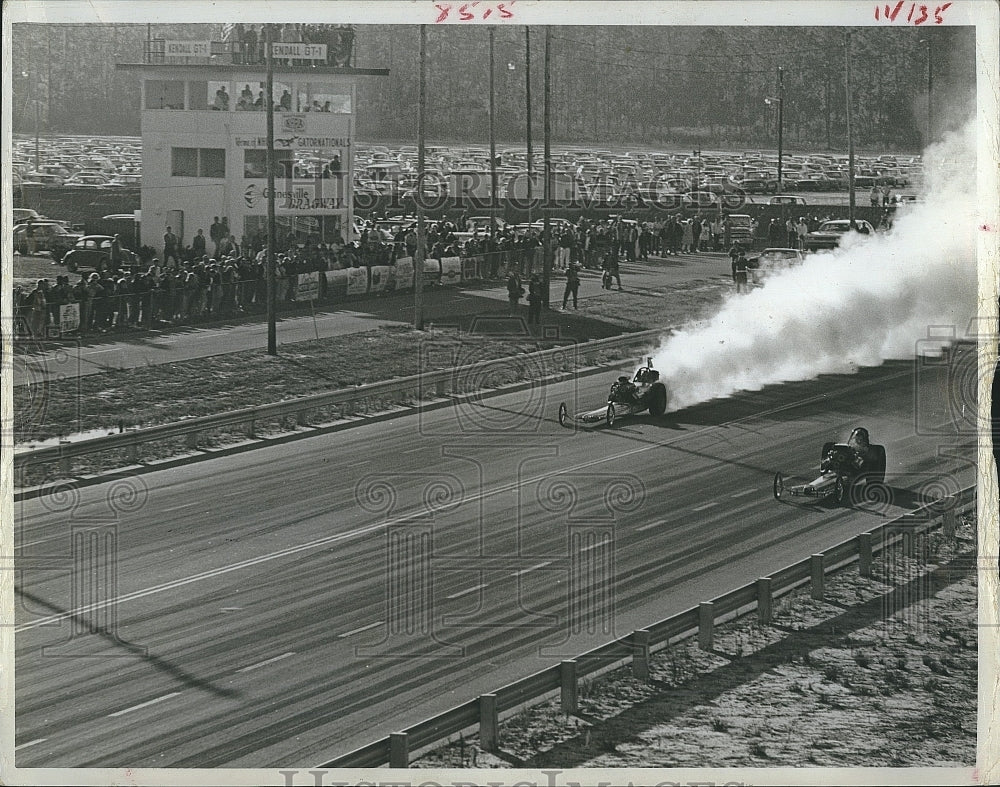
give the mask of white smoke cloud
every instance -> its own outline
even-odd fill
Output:
[[[874,236],[850,235],[837,250],[810,255],[804,264],[774,275],[748,294],[731,295],[707,323],[677,331],[663,341],[653,358],[670,395],[669,410],[676,410],[742,390],[757,390],[769,384],[810,379],[820,374],[852,372],[859,366],[876,366],[886,360],[913,358],[918,340],[926,339],[929,326],[955,326],[960,336],[975,312],[977,287],[975,241],[975,128],[971,120],[965,128],[925,151],[924,201],[898,211],[892,231]]]

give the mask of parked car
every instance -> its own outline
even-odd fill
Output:
[[[787,195],[777,195],[770,198],[768,202],[769,205],[794,205],[803,206],[807,204],[807,202],[805,198],[799,196]]]
[[[754,285],[758,284],[774,273],[803,262],[804,258],[803,252],[797,249],[787,248],[765,248],[758,256],[748,259],[748,264]]]
[[[836,248],[844,236],[852,229],[850,219],[837,219],[823,222],[816,231],[808,233],[805,237],[804,246],[806,251],[813,251]],[[874,227],[866,220],[855,220],[853,231],[867,235],[873,235],[875,231]]]
[[[17,225],[27,221],[30,218],[35,221],[39,221],[45,218],[39,214],[34,209],[26,208],[13,208],[13,224]]]
[[[112,270],[111,259],[111,244],[114,237],[105,235],[88,235],[79,238],[72,248],[63,257],[62,262],[70,272],[82,272],[86,270],[95,270],[101,272],[105,270]],[[136,268],[140,262],[138,255],[122,246],[122,263],[121,268]]]
[[[69,231],[61,224],[54,221],[42,221],[34,220],[30,224],[26,222],[15,225],[13,233],[13,248],[21,254],[29,254],[28,233],[29,227],[33,234],[35,252],[47,252],[55,261],[60,261],[83,235]]]

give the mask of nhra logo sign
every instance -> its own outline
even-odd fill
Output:
[[[245,189],[244,196],[245,203],[247,208],[253,208],[257,206],[264,197],[264,190],[255,185],[250,185]]]
[[[306,119],[304,115],[300,114],[283,115],[282,122],[282,131],[292,133],[303,132],[306,128]]]

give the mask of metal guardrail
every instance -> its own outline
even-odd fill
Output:
[[[722,617],[749,606],[757,609],[761,623],[771,623],[773,599],[809,582],[813,598],[823,599],[825,575],[858,561],[861,576],[871,576],[872,557],[902,541],[905,551],[912,548],[912,536],[942,526],[948,538],[954,537],[957,513],[975,506],[976,488],[972,486],[851,538],[764,577],[569,660],[564,661],[448,711],[318,766],[324,768],[373,767],[408,767],[410,752],[427,748],[478,724],[481,747],[493,751],[498,747],[499,714],[536,700],[559,689],[561,706],[564,713],[576,713],[578,680],[589,674],[619,666],[631,660],[635,676],[647,675],[650,646],[682,641],[698,634],[700,648],[711,650],[714,624]]]
[[[322,408],[343,406],[409,391],[422,395],[430,391],[437,396],[474,393],[481,378],[478,373],[496,368],[496,364],[506,360],[547,372],[563,364],[578,363],[596,353],[649,343],[663,335],[663,330],[655,329],[576,344],[563,345],[544,350],[399,378],[258,406],[110,435],[60,443],[54,446],[14,450],[14,468],[16,475],[30,467],[53,462],[61,462],[63,474],[70,475],[70,461],[75,458],[105,451],[125,450],[131,463],[139,462],[139,449],[143,444],[186,437],[188,449],[197,449],[199,433],[242,425],[246,427],[248,437],[254,437],[255,423],[295,416],[299,425],[307,425],[309,412]],[[463,383],[469,383],[467,391]]]

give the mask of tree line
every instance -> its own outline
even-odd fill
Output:
[[[678,27],[565,27],[551,29],[550,55],[553,139],[564,143],[776,147],[777,103],[765,100],[783,97],[785,146],[840,150],[846,149],[846,74],[848,56],[852,69],[853,122],[856,145],[869,148],[920,149],[931,121],[934,134],[963,121],[975,105],[974,28],[861,28],[851,31],[849,57],[844,28]],[[33,133],[37,98],[41,133],[139,134],[139,87],[136,73],[114,69],[118,62],[141,62],[146,34],[161,38],[222,38],[219,25],[15,25],[12,39],[14,132]],[[489,125],[489,66],[486,28],[442,25],[428,28],[428,139],[486,145]],[[418,85],[418,30],[417,26],[357,25],[354,65],[360,68],[389,68],[389,77],[363,76],[358,83],[357,134],[362,141],[415,141]],[[495,33],[496,135],[501,144],[523,144],[527,117],[525,97],[526,48],[524,27],[497,27]],[[545,28],[530,29],[533,138],[541,148]],[[928,78],[933,96],[928,117]]]

